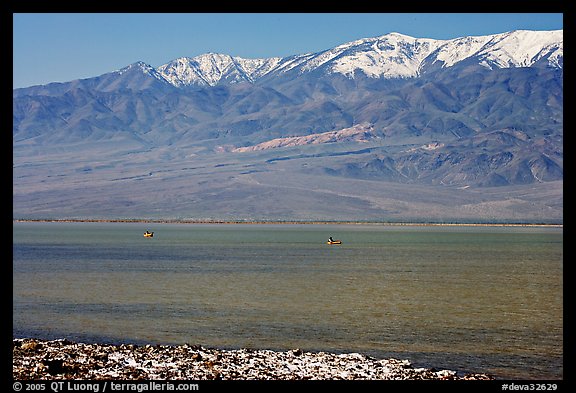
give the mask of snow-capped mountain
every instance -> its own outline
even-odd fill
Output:
[[[562,222],[563,146],[563,31],[553,31],[517,31],[486,36],[441,40],[415,38],[396,33],[349,42],[321,52],[263,59],[248,59],[212,53],[190,58],[183,57],[156,68],[141,61],[96,77],[13,90],[14,217],[191,217],[289,219],[413,219],[497,220]]]
[[[141,61],[134,63],[127,66],[116,72],[120,75],[124,74],[131,71],[135,69],[139,69],[142,73],[147,74],[159,79],[163,78],[163,76],[156,71],[153,67]]]
[[[478,59],[480,64],[488,68],[530,67],[542,59],[547,60],[547,66],[561,68],[563,55],[563,30],[549,31],[536,31],[518,30],[511,32],[479,37],[466,37],[448,41],[439,47],[432,57],[436,61],[443,61],[443,66],[448,67],[466,59],[474,57]]]
[[[222,81],[226,81],[230,83],[247,82],[253,82],[260,77],[270,72],[280,62],[281,58],[259,59],[245,59],[223,54],[208,53],[193,58],[185,57],[179,58],[157,68],[159,74],[175,86],[200,85],[207,85],[212,86],[217,84]]]
[[[533,31],[520,30],[506,33],[474,37],[466,37],[447,40],[439,40],[424,38],[415,38],[397,33],[393,33],[373,38],[362,39],[340,45],[334,48],[312,54],[296,55],[284,58],[275,57],[266,59],[246,59],[223,54],[209,53],[194,57],[181,57],[157,68],[158,74],[177,87],[193,85],[212,86],[223,83],[256,82],[261,78],[267,76],[278,76],[291,72],[302,74],[320,70],[326,74],[341,74],[352,79],[359,71],[372,78],[412,78],[439,67],[449,67],[469,59],[473,59],[486,68],[530,67],[540,60],[544,60],[548,66],[561,68],[563,56],[563,31]]]

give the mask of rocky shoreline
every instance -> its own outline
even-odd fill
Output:
[[[380,359],[357,353],[338,354],[322,352],[306,352],[299,349],[284,351],[241,349],[235,350],[214,349],[188,345],[170,346],[166,345],[100,344],[89,344],[73,342],[65,339],[51,340],[25,339],[13,339],[13,380],[68,380],[72,379],[91,380],[494,380],[492,376],[485,374],[470,374],[460,375],[455,371],[413,367],[408,360]]]

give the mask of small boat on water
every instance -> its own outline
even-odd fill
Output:
[[[327,244],[334,245],[342,244],[343,243],[339,240],[333,240],[331,241],[327,241]]]
[[[154,236],[154,232],[145,231],[143,235],[145,237],[146,237],[150,238]]]

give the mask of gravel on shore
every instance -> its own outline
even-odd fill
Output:
[[[284,351],[241,349],[234,350],[214,349],[188,345],[142,345],[124,344],[118,345],[77,343],[65,339],[51,340],[25,339],[13,339],[13,379],[18,380],[62,380],[71,379],[94,380],[311,380],[494,380],[492,376],[485,374],[470,374],[460,375],[455,371],[413,367],[408,360],[380,359],[357,353],[340,354],[321,352],[305,352],[299,349]]]

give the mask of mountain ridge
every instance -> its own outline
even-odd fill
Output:
[[[465,37],[443,43],[396,34],[354,41],[320,52],[279,58],[246,60],[223,54],[206,54],[195,64],[181,57],[172,72],[139,62],[96,77],[13,90],[13,215],[19,218],[115,218],[130,217],[234,219],[397,220],[562,221],[563,145],[563,43],[552,37],[563,35],[561,30],[542,35],[521,31],[482,37]],[[201,84],[192,84],[199,71],[205,72]]]
[[[258,79],[270,73],[277,75],[297,68],[300,74],[318,69],[327,63],[331,63],[329,71],[353,78],[356,70],[360,70],[370,77],[380,78],[416,77],[437,63],[441,63],[440,67],[450,67],[473,56],[481,58],[480,64],[488,68],[496,66],[500,68],[519,66],[528,67],[542,58],[549,58],[549,66],[562,67],[558,59],[563,56],[563,30],[540,32],[524,30],[517,30],[512,32],[485,36],[465,37],[448,40],[438,40],[412,37],[398,33],[391,33],[377,37],[361,39],[342,44],[330,49],[311,54],[292,55],[285,58],[249,59],[219,54],[205,54],[190,58],[181,58],[158,67],[159,73],[176,86],[203,85],[215,86],[223,79],[229,81],[230,67],[234,73],[233,83],[244,82],[254,83]],[[531,47],[514,50],[514,44],[520,41],[530,41]],[[247,70],[255,63],[261,64],[254,73]],[[463,46],[469,47],[466,51],[461,50]],[[454,56],[454,54],[466,54],[463,56]]]
[[[376,37],[360,39],[341,44],[333,48],[313,53],[299,54],[282,57],[259,58],[253,59],[211,52],[191,57],[180,57],[155,68],[143,61],[138,61],[111,73],[122,74],[136,65],[145,73],[161,81],[176,87],[201,86],[215,86],[221,83],[253,83],[268,76],[277,76],[292,71],[302,74],[319,69],[328,64],[328,73],[338,73],[353,79],[356,71],[360,71],[373,78],[395,78],[416,77],[430,70],[451,66],[474,57],[478,57],[478,63],[487,68],[530,67],[539,61],[547,60],[547,67],[563,68],[563,30],[540,31],[524,30],[515,30],[510,32],[481,36],[468,36],[445,40],[425,38],[417,38],[394,32]],[[15,89],[20,90],[47,85],[39,85]],[[518,42],[530,43],[518,48]],[[71,82],[58,82],[59,85]]]

